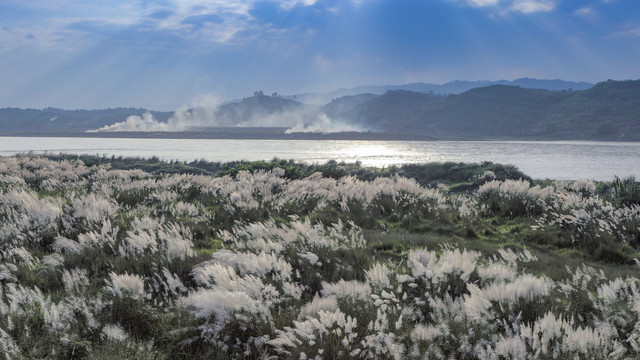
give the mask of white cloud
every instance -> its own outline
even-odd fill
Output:
[[[17,49],[35,48],[45,50],[50,50],[54,49],[61,50],[69,50],[75,48],[81,41],[82,35],[77,31],[70,29],[59,29],[53,32],[50,28],[39,26],[33,27],[0,27],[0,53],[7,52]]]
[[[633,27],[629,28],[626,30],[618,32],[608,37],[640,37],[640,26],[636,26],[638,27]]]
[[[446,0],[453,2],[462,3],[472,7],[484,7],[495,6],[499,5],[500,2],[505,0]]]
[[[596,9],[595,11],[594,8],[590,7],[584,7],[578,9],[573,12],[574,15],[583,16],[592,16],[597,15]]]
[[[156,25],[158,29],[172,31],[183,37],[213,42],[228,43],[240,32],[245,30],[251,26],[252,19],[250,13],[253,3],[252,1],[224,1],[216,0],[210,1],[192,0],[176,1],[164,8],[170,15],[158,21],[148,20]],[[219,21],[208,21],[206,16],[217,16]]]
[[[3,22],[4,28],[0,28],[0,51],[5,51],[21,47],[44,48],[48,46],[59,47],[66,43],[78,46],[98,39],[101,31],[114,31],[132,29],[140,32],[167,31],[178,37],[201,41],[224,43],[231,43],[237,40],[241,33],[258,34],[274,30],[272,24],[253,18],[251,12],[258,0],[174,0],[151,2],[128,1],[123,0],[79,2],[72,0],[35,0],[29,1],[7,0],[9,6],[24,9],[28,16],[20,17]],[[279,5],[283,11],[288,11],[297,6],[315,6],[318,0],[267,0]],[[155,15],[159,13],[165,13],[160,17]]]
[[[515,12],[520,12],[525,14],[539,12],[547,12],[551,11],[555,9],[555,3],[550,1],[540,0],[522,0],[516,1],[508,8],[508,11]]]
[[[478,7],[490,6],[494,6],[499,4],[500,0],[467,0],[467,1],[471,6]]]
[[[316,0],[287,0],[283,1],[280,1],[280,6],[284,9],[289,10],[296,6],[296,5],[300,4],[304,6],[313,6],[318,1]]]
[[[512,12],[516,12],[526,14],[540,12],[548,12],[554,10],[556,6],[556,0],[448,0],[451,1],[461,2],[471,7],[486,8],[494,8],[499,13],[503,15]],[[495,12],[490,15],[495,17]]]

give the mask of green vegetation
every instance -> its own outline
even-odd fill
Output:
[[[627,206],[640,205],[640,184],[636,181],[634,177],[630,177],[622,180],[616,176],[611,187],[613,188],[614,194],[614,200],[618,205]]]
[[[154,157],[147,159],[143,158],[85,155],[59,154],[44,155],[51,160],[81,161],[88,166],[109,166],[110,169],[125,170],[139,169],[154,175],[169,174],[182,174],[222,176],[227,175],[235,176],[241,171],[255,172],[261,170],[272,170],[279,167],[284,170],[284,177],[288,179],[298,179],[306,177],[316,172],[320,172],[325,177],[330,177],[336,179],[346,176],[354,176],[358,179],[370,181],[380,177],[391,177],[396,175],[415,179],[421,185],[427,187],[435,187],[439,184],[451,185],[453,191],[474,190],[485,180],[484,176],[486,172],[491,172],[496,180],[521,179],[532,181],[529,177],[511,165],[495,164],[491,162],[484,162],[480,164],[470,164],[449,162],[443,163],[434,163],[415,165],[409,164],[384,168],[364,167],[357,163],[348,164],[331,160],[324,164],[317,164],[307,165],[290,160],[274,159],[270,161],[235,161],[224,163],[199,160],[188,162],[171,161],[166,162]]]
[[[533,182],[513,167],[496,164],[425,164],[376,169],[334,162],[310,166],[282,160],[220,164],[201,161],[190,163],[71,155],[41,156],[28,155],[0,158],[0,320],[0,349],[7,358],[107,359],[348,358],[381,359],[440,357],[461,359],[554,358],[624,359],[638,357],[640,281],[634,259],[640,256],[640,209],[637,183],[631,178],[604,185],[586,181]]]

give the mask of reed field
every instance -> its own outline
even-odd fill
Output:
[[[615,179],[611,182],[532,180],[512,167],[495,164],[425,164],[376,169],[332,162],[320,165],[305,165],[288,161],[217,163],[169,163],[156,160],[31,154],[0,158],[0,356],[9,359],[595,359],[634,359],[640,357],[640,279],[636,262],[640,254],[640,186],[632,179]]]

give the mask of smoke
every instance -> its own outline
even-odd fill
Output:
[[[136,115],[128,116],[124,121],[105,126],[91,132],[175,132],[201,130],[219,127],[275,127],[286,128],[285,133],[289,134],[303,132],[322,133],[345,132],[363,132],[371,130],[363,126],[339,119],[333,119],[321,112],[319,106],[298,104],[294,106],[274,107],[273,102],[270,106],[259,103],[266,98],[251,98],[246,102],[229,104],[221,107],[219,99],[211,95],[196,98],[189,106],[183,106],[175,112],[165,121],[158,120],[152,113],[146,112],[140,116]],[[255,106],[250,106],[252,100]]]
[[[291,127],[301,122],[307,122],[314,121],[314,118],[317,117],[318,111],[317,107],[313,106],[305,106],[303,107],[288,109],[271,113],[261,112],[253,113],[249,116],[245,118],[240,122],[233,125],[240,127]]]
[[[182,131],[177,129],[175,124],[166,123],[157,121],[150,112],[146,112],[141,116],[133,115],[127,117],[125,121],[105,126],[96,130],[90,130],[86,132],[111,132],[126,131],[137,132],[160,131]]]
[[[124,121],[105,126],[96,130],[91,130],[87,132],[116,132],[120,131],[141,132],[175,132],[186,131],[209,127],[214,127],[221,126],[216,119],[216,112],[220,103],[219,98],[213,95],[209,94],[195,98],[190,106],[184,106],[179,109],[165,122],[157,120],[150,112],[146,112],[140,116],[136,115],[128,116]]]
[[[286,134],[306,132],[315,133],[324,133],[347,132],[367,132],[369,129],[359,125],[345,122],[337,119],[331,119],[326,114],[320,113],[313,122],[298,122],[296,123],[285,131]]]
[[[288,129],[284,130],[286,134],[307,132],[314,133],[356,132],[365,132],[371,130],[360,125],[351,123],[343,120],[333,119],[323,113],[319,112],[318,106],[306,106],[296,109],[290,109],[269,114],[261,113],[253,114],[241,122],[231,125],[238,127],[284,127]]]
[[[184,106],[177,110],[168,121],[169,122],[187,129],[201,128],[206,127],[216,127],[221,125],[217,119],[216,114],[221,102],[220,98],[212,94],[198,96],[189,106]]]

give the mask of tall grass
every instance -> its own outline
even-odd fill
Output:
[[[526,249],[501,248],[485,253],[444,244],[426,248],[385,235],[396,230],[436,233],[455,242],[461,236],[480,243],[505,224],[518,223],[530,240],[541,234],[557,234],[547,246],[563,246],[610,261],[627,261],[639,245],[640,207],[597,194],[595,184],[587,181],[553,183],[544,187],[484,170],[473,175],[464,193],[443,185],[424,187],[419,181],[394,174],[366,179],[333,162],[325,166],[333,172],[294,173],[304,166],[289,162],[240,167],[221,176],[149,173],[139,170],[110,169],[101,159],[51,158],[30,155],[0,158],[0,354],[7,359],[56,358],[64,359],[323,358],[410,358],[501,359],[575,358],[618,359],[640,356],[639,304],[640,279],[633,277],[611,279],[592,267],[569,268],[559,279],[525,270],[539,260]],[[514,242],[524,241],[517,232],[509,232],[499,237]],[[375,241],[364,236],[364,230],[377,232]]]

